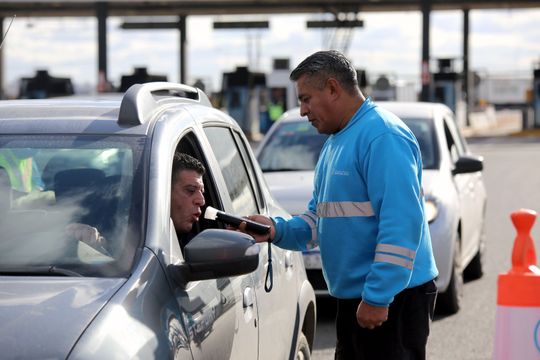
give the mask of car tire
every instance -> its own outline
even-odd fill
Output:
[[[474,280],[478,279],[482,277],[484,272],[483,269],[484,265],[485,253],[485,230],[483,229],[480,239],[478,251],[477,252],[469,264],[464,271],[464,278],[468,280]]]
[[[306,337],[301,331],[297,344],[297,346],[295,359],[298,360],[310,360],[311,358],[311,351]]]
[[[438,313],[450,315],[458,312],[461,306],[463,295],[463,274],[460,269],[461,256],[459,246],[460,242],[458,237],[454,251],[452,273],[450,281],[446,291],[438,295],[436,305],[436,309]]]
[[[481,278],[483,275],[483,265],[484,259],[483,261],[484,256],[483,253],[482,244],[481,247],[465,270],[464,273],[464,278],[468,280],[475,280]]]

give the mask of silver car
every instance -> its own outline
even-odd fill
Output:
[[[227,115],[211,107],[209,100],[200,90],[179,84],[151,83],[132,87],[118,100],[38,100],[0,101],[0,351],[2,359],[266,359],[309,358],[314,339],[316,318],[315,294],[306,276],[301,254],[254,242],[250,236],[228,229],[220,222],[200,218],[191,234],[183,235],[180,243],[170,218],[171,178],[173,156],[176,150],[197,157],[207,169],[204,179],[206,205],[239,216],[255,213],[289,216],[272,198],[246,139],[236,122]],[[66,228],[78,222],[99,230],[107,246],[90,246],[74,237]]]
[[[440,293],[437,302],[437,311],[444,313],[454,313],[459,311],[463,288],[463,275],[470,279],[482,277],[482,260],[485,244],[484,224],[486,207],[486,192],[481,171],[483,167],[482,159],[471,154],[464,139],[461,135],[450,109],[444,105],[432,103],[376,102],[380,106],[386,108],[401,118],[414,133],[420,145],[423,162],[423,187],[426,203],[426,209],[439,276],[436,281]],[[271,190],[280,204],[293,214],[300,214],[304,212],[311,197],[313,188],[313,172],[322,146],[328,135],[318,134],[305,117],[301,117],[297,108],[285,113],[269,131],[257,149],[256,155]],[[303,253],[308,276],[314,287],[317,295],[328,295],[327,289],[321,269],[321,261],[318,249]]]

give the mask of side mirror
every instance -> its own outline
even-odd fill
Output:
[[[185,284],[190,281],[213,279],[250,273],[257,268],[259,261],[259,255],[260,247],[251,236],[241,232],[219,229],[207,229],[196,236],[184,247],[184,256],[185,262],[179,265],[170,265],[169,270],[176,281],[181,284]]]
[[[460,157],[456,162],[452,171],[452,175],[460,174],[478,172],[483,170],[483,158],[481,157],[470,155],[466,155]]]

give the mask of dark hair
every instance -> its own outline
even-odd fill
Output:
[[[176,152],[174,156],[172,170],[172,184],[174,181],[178,172],[184,170],[191,170],[196,171],[200,176],[204,175],[206,171],[204,165],[200,161],[193,157],[189,155],[184,153]]]
[[[341,52],[334,50],[319,51],[309,56],[300,63],[290,74],[290,80],[297,81],[301,76],[306,75],[310,77],[314,81],[313,85],[322,88],[330,77],[335,78],[341,85],[344,89],[350,93],[354,93],[358,87],[357,73],[349,59],[344,56]]]

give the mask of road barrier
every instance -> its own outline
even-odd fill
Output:
[[[540,360],[540,270],[536,265],[536,255],[533,241],[530,232],[537,216],[535,211],[522,209],[511,213],[511,219],[517,231],[512,253],[512,267],[507,273],[498,275],[498,284],[494,360]]]

